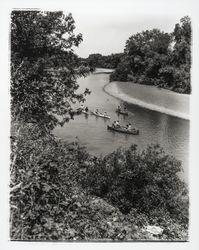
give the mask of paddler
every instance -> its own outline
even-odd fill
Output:
[[[114,121],[114,124],[113,122],[112,127],[116,127],[117,125],[116,126],[116,121]]]
[[[83,104],[82,103],[80,107],[83,111],[85,108]]]
[[[121,106],[119,104],[117,109],[119,110],[117,111],[121,111]]]
[[[69,109],[69,114],[71,119],[74,119],[74,114],[75,114],[72,108]]]
[[[120,127],[119,121],[120,120],[116,121],[116,127]]]

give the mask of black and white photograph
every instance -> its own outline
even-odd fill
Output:
[[[191,146],[190,133],[192,119],[191,100],[194,90],[192,79],[193,49],[193,26],[191,2],[187,1],[126,0],[122,1],[78,1],[66,0],[61,7],[52,8],[46,4],[29,6],[11,4],[8,18],[9,88],[8,98],[10,103],[9,120],[9,171],[8,182],[9,242],[64,242],[83,243],[87,242],[108,243],[162,243],[173,242],[184,244],[190,243],[190,192]]]

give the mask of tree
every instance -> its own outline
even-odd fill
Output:
[[[129,72],[130,70],[130,60],[129,62],[128,57],[124,56],[122,58],[121,56],[121,60],[118,64],[116,70],[111,73],[110,77],[110,81],[127,81]]]
[[[87,59],[86,59],[89,66],[90,67],[93,69],[95,69],[97,67],[101,67],[101,65],[102,55],[98,53],[96,54],[90,54]]]
[[[45,132],[53,129],[58,124],[68,120],[67,115],[71,105],[77,101],[84,101],[84,96],[88,93],[87,88],[83,94],[77,94],[76,91],[78,88],[76,81],[78,77],[85,76],[88,72],[88,68],[82,67],[78,56],[73,53],[73,48],[78,46],[82,40],[82,34],[74,35],[75,23],[71,14],[66,15],[61,12],[21,11],[13,11],[11,15],[11,106],[12,118],[19,123],[35,123]],[[64,118],[60,123],[59,117]]]
[[[191,22],[190,18],[186,16],[187,17],[183,17],[180,21],[180,24],[176,24],[174,30],[172,34],[173,47],[172,51],[169,56],[167,61],[167,65],[162,67],[159,72],[160,78],[165,82],[167,86],[171,87],[173,90],[184,93],[190,93],[191,91],[190,77],[191,59]]]
[[[176,24],[175,27],[173,34],[174,43],[173,58],[173,62],[176,66],[180,66],[182,64],[191,64],[191,40],[191,21],[189,17],[187,16],[184,17],[180,19],[180,24]]]
[[[103,68],[108,68],[113,69],[117,67],[117,66],[120,62],[123,54],[121,53],[117,53],[105,56],[102,55],[98,53],[99,54],[90,54],[88,58],[85,59],[85,60],[89,66],[90,67],[94,70],[96,67]]]
[[[171,36],[167,33],[162,32],[156,28],[152,30],[147,30],[136,34],[132,36],[127,40],[126,45],[124,51],[124,60],[119,64],[117,69],[118,71],[118,76],[120,75],[119,71],[126,71],[126,77],[118,80],[128,80],[129,75],[135,77],[133,78],[139,77],[139,78],[143,77],[143,81],[140,83],[150,84],[158,76],[158,72],[164,62],[165,65],[166,58],[168,53],[169,53],[170,49],[169,45],[171,40]],[[124,64],[124,61],[126,66],[123,68],[122,64]],[[121,69],[118,68],[121,67]]]
[[[159,68],[161,65],[159,61],[161,60],[160,58],[164,57],[169,51],[169,44],[171,40],[170,34],[162,32],[157,29],[154,29],[149,31],[148,30],[138,34],[134,35],[127,40],[125,48],[125,53],[129,58],[131,61],[131,69],[134,73],[135,74],[142,74],[146,73],[147,76],[152,77],[156,76]]]
[[[190,18],[186,16],[180,20],[180,24],[176,24],[173,32],[169,34],[162,32],[158,29],[148,30],[133,35],[127,40],[122,61],[118,65],[115,71],[110,75],[110,80],[119,80],[124,81],[131,80],[136,83],[156,85],[160,87],[168,88],[181,93],[190,93],[191,89],[190,80],[191,54],[191,23]]]

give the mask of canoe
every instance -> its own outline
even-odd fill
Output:
[[[80,115],[82,111],[78,109],[77,110],[73,110],[73,113],[76,115]]]
[[[74,110],[74,113],[79,115],[80,114],[82,113],[82,109],[80,108],[76,108],[78,109]]]
[[[89,115],[89,112],[87,112],[84,110],[82,110],[82,114],[83,113],[87,115]]]
[[[95,116],[107,119],[111,119],[110,118],[109,116],[106,116],[102,114],[96,114],[96,113],[91,111],[91,114],[95,115]]]
[[[138,135],[139,134],[139,130],[135,128],[133,128],[130,130],[128,130],[124,127],[115,127],[108,125],[107,124],[107,129],[110,130],[112,130],[118,132],[129,134]]]
[[[127,115],[128,115],[128,112],[126,111],[124,111],[116,109],[116,111],[118,114]]]

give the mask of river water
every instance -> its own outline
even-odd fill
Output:
[[[115,111],[116,107],[123,102],[111,96],[104,92],[103,86],[109,82],[109,74],[92,74],[85,78],[81,78],[77,81],[80,86],[79,90],[82,91],[86,88],[91,89],[91,94],[88,96],[84,105],[89,107],[90,110],[94,110],[97,108],[101,111],[106,111],[111,117],[110,121],[93,115],[88,115],[83,114],[76,116],[74,120],[71,120],[62,127],[57,127],[54,132],[56,136],[67,141],[79,141],[80,144],[86,147],[89,152],[94,155],[105,155],[115,150],[119,147],[127,148],[132,144],[137,144],[140,150],[144,149],[148,145],[152,143],[157,143],[161,145],[166,153],[173,155],[177,159],[182,161],[182,165],[184,171],[181,175],[187,182],[188,178],[188,169],[189,147],[189,121],[175,117],[162,113],[139,107],[135,105],[126,103],[129,114],[127,117],[120,115],[118,116]],[[121,124],[126,124],[129,122],[140,130],[140,135],[130,135],[114,132],[107,130],[107,125],[113,122],[115,120],[119,120]]]

